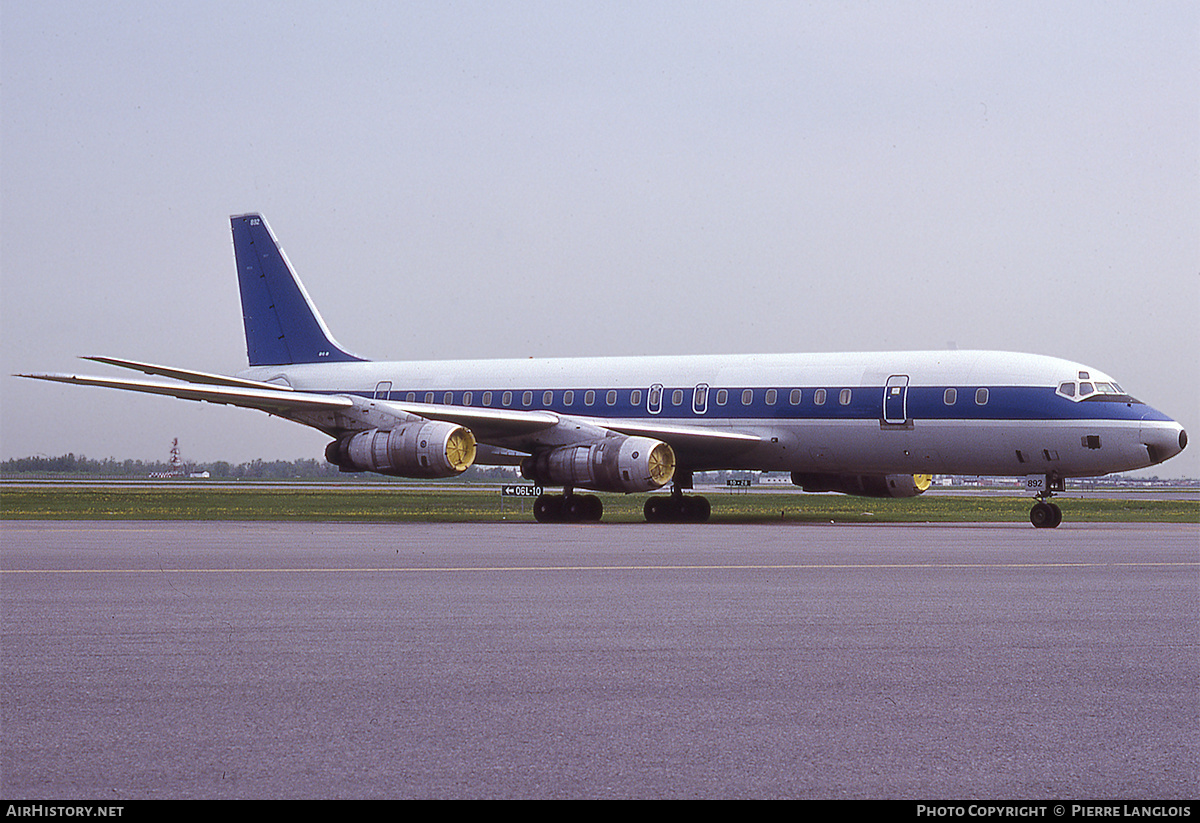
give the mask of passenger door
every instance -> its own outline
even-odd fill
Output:
[[[908,375],[892,375],[887,379],[884,391],[883,410],[883,422],[890,425],[902,425],[908,423],[907,408],[907,396],[909,379]]]

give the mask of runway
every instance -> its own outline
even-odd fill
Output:
[[[1195,798],[1200,789],[1200,526],[1066,524],[1050,533],[1021,525],[817,525],[723,526],[25,522],[0,522],[2,649],[0,795],[14,799],[456,797],[621,798],[738,797],[899,798]]]

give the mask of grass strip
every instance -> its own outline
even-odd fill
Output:
[[[450,522],[533,521],[531,500],[503,499],[496,489],[407,489],[399,487],[205,489],[193,486],[120,488],[94,487],[9,488],[0,493],[0,520],[138,520]],[[1023,497],[925,496],[908,499],[870,499],[844,496],[753,492],[710,496],[713,523],[794,522],[1021,522],[1027,519],[1032,500]],[[1200,500],[1083,499],[1058,497],[1066,522],[1200,522]],[[641,522],[645,495],[602,494],[605,522]]]

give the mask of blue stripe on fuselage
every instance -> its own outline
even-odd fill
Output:
[[[719,388],[709,388],[706,412],[697,414],[692,408],[693,387],[664,387],[661,412],[651,414],[647,408],[647,388],[618,388],[616,403],[610,406],[605,399],[609,388],[572,388],[574,403],[564,404],[564,389],[553,389],[553,402],[545,406],[542,401],[545,389],[448,389],[395,390],[388,392],[386,400],[526,411],[545,410],[568,415],[675,420],[882,420],[884,387],[852,387],[849,404],[839,402],[844,387],[824,387],[826,398],[822,405],[814,401],[818,387],[803,388],[799,404],[789,402],[794,387],[776,387],[777,399],[773,405],[765,402],[767,387],[727,387],[728,399],[724,405],[715,402]],[[1093,399],[1075,402],[1059,395],[1052,387],[989,386],[987,402],[979,405],[975,398],[979,386],[958,386],[955,404],[944,403],[947,386],[910,386],[907,395],[907,419],[914,420],[1148,420],[1170,421],[1169,417],[1137,401]],[[749,405],[742,403],[742,392],[750,388],[754,397]],[[682,391],[682,402],[677,406],[670,401],[675,390]],[[589,406],[584,399],[587,391],[595,391],[595,401]],[[637,406],[630,403],[631,390],[641,393]],[[485,392],[492,393],[492,402],[486,406],[481,402]],[[500,401],[506,392],[511,392],[512,401],[506,406]],[[532,392],[531,403],[523,404],[522,394]],[[470,405],[463,401],[467,390],[473,395]],[[372,391],[354,393],[367,398],[375,397]],[[445,392],[451,391],[452,403],[445,404]]]

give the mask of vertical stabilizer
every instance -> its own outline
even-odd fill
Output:
[[[231,216],[231,221],[249,363],[252,366],[359,361],[363,359],[347,352],[335,341],[300,281],[296,276],[264,218],[259,213]]]

